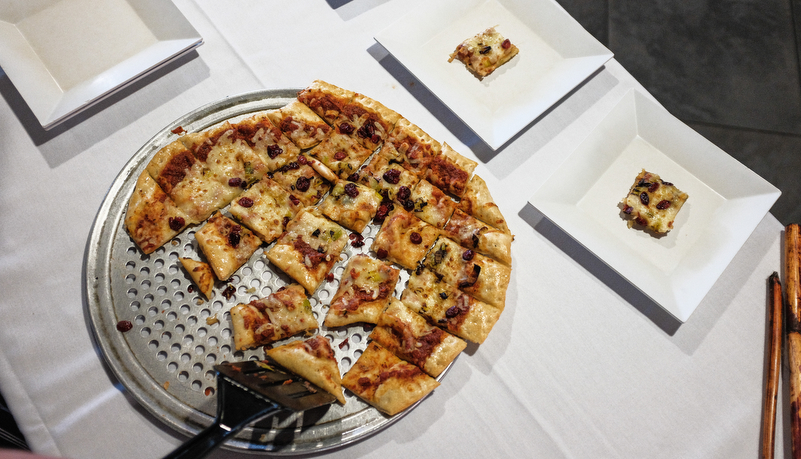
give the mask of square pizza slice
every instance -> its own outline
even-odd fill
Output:
[[[342,378],[342,385],[363,400],[387,415],[394,415],[413,405],[439,386],[439,382],[425,373],[417,367],[402,360],[375,342],[371,342],[351,368]]]
[[[411,206],[403,205],[407,209],[411,208],[412,213],[422,220],[438,228],[444,228],[456,208],[457,203],[441,190],[430,183],[426,180],[420,180],[412,191],[410,197],[412,204]]]
[[[370,334],[370,338],[402,359],[415,365],[433,377],[437,377],[466,347],[465,341],[454,336],[440,328],[430,324],[420,315],[411,309],[399,300],[392,298],[389,304],[380,317],[377,326]]]
[[[400,271],[386,263],[363,254],[359,254],[352,257],[348,262],[341,278],[339,287],[331,302],[324,324],[328,327],[336,327],[358,322],[363,322],[375,324],[392,296],[399,277]]]
[[[659,234],[665,234],[672,229],[676,217],[679,211],[688,198],[688,195],[669,182],[662,180],[657,174],[648,172],[643,169],[637,176],[622,204],[623,212],[628,217],[628,228],[633,227],[635,223]]]
[[[401,204],[410,197],[411,191],[419,181],[419,177],[413,172],[404,168],[398,163],[392,162],[379,151],[359,173],[359,182],[375,190],[388,199]]]
[[[267,115],[272,123],[278,127],[290,140],[302,150],[306,150],[320,143],[328,134],[331,128],[328,124],[307,106],[298,100],[295,100],[279,109],[267,112]]]
[[[507,223],[497,205],[491,195],[486,182],[477,174],[472,177],[468,183],[464,193],[461,197],[458,206],[462,211],[506,233],[510,233]]]
[[[399,114],[388,108],[379,102],[366,96],[357,93],[348,104],[344,106],[340,115],[335,123],[341,132],[352,136],[360,143],[372,152],[385,141],[397,121],[401,118]]]
[[[186,214],[178,208],[147,172],[143,171],[138,178],[134,191],[130,198],[125,218],[125,226],[130,236],[145,254],[150,254],[156,250],[174,237],[187,226],[190,220]]]
[[[444,281],[442,277],[424,267],[415,271],[410,278],[408,284],[401,297],[401,301],[412,310],[426,318],[429,322],[443,328],[449,332],[466,340],[480,344],[484,342],[500,317],[502,310],[481,301],[461,291],[452,285]]]
[[[463,195],[470,177],[478,163],[463,156],[451,148],[447,143],[443,143],[442,153],[433,159],[431,162],[425,178],[431,183],[444,191],[459,197]]]
[[[238,136],[245,141],[266,166],[267,171],[272,172],[297,159],[300,149],[285,136],[278,127],[274,125],[266,114],[260,113],[242,120],[233,125]]]
[[[432,160],[440,154],[442,147],[440,143],[432,138],[421,129],[404,118],[400,118],[382,147],[382,153],[391,160],[398,162],[405,168],[413,171],[418,175],[422,175],[428,168]]]
[[[236,350],[245,350],[269,344],[279,340],[293,336],[299,333],[317,329],[318,323],[312,312],[311,304],[305,294],[303,287],[297,284],[290,284],[264,298],[255,300],[247,304],[239,304],[233,307],[230,312],[234,333],[234,341]]]
[[[449,238],[442,236],[435,243],[425,260],[425,266],[441,276],[445,281],[480,300],[498,308],[503,309],[505,305],[506,292],[511,276],[511,268],[493,259],[474,252],[473,250],[464,248]]]
[[[195,233],[195,237],[201,250],[213,269],[218,279],[226,280],[249,259],[262,243],[260,239],[250,231],[218,212],[213,215],[200,230]]]
[[[454,213],[444,229],[446,235],[457,242],[463,247],[474,250],[479,253],[486,255],[506,265],[511,267],[511,244],[513,240],[513,235],[496,229],[458,209]]]
[[[270,178],[280,185],[305,206],[312,206],[319,202],[331,187],[330,183],[323,178],[308,162],[304,155],[300,155],[296,161],[291,162],[274,172]]]
[[[329,124],[333,126],[343,111],[343,107],[349,103],[355,95],[354,91],[347,90],[321,80],[315,80],[306,88],[298,93],[297,99],[306,105]]]
[[[265,351],[266,355],[284,368],[314,384],[335,396],[342,405],[346,403],[342,389],[340,372],[334,351],[329,340],[320,334],[306,340],[299,340],[280,346]]]
[[[158,150],[147,166],[148,174],[157,182],[159,186],[187,216],[189,223],[198,223],[207,219],[212,213],[228,204],[234,196],[228,188],[213,178],[202,162],[198,161],[179,139]]]
[[[339,225],[327,219],[315,208],[305,208],[299,212],[297,216],[287,224],[286,232],[280,237],[272,248],[266,253],[266,257],[277,267],[303,286],[312,295],[339,258],[348,240],[347,231]]]
[[[267,244],[271,243],[283,233],[287,224],[300,210],[303,206],[301,202],[277,183],[266,176],[232,201],[228,211]]]
[[[496,31],[493,26],[478,34],[465,40],[457,46],[455,50],[450,56],[448,62],[452,62],[455,58],[462,62],[470,72],[480,79],[484,78],[518,54],[519,50],[511,41]]]
[[[343,179],[346,179],[358,171],[361,166],[373,152],[363,146],[350,136],[342,133],[337,127],[334,127],[329,135],[323,141],[308,152],[309,155],[319,160],[339,177]]]
[[[415,269],[419,261],[423,260],[426,254],[439,235],[441,230],[419,219],[412,214],[400,208],[395,208],[384,221],[372,244],[371,248],[379,259],[386,259],[408,269]]]
[[[319,206],[320,211],[325,215],[350,230],[361,233],[376,213],[382,201],[382,196],[372,189],[356,183],[344,181],[338,181],[323,201]]]

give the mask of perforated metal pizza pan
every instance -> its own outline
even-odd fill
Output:
[[[267,296],[292,280],[266,260],[263,246],[226,283],[216,282],[214,296],[206,302],[181,266],[179,257],[202,259],[193,235],[199,226],[188,228],[167,244],[148,256],[142,254],[124,229],[124,214],[138,177],[157,150],[179,137],[171,131],[180,127],[192,133],[227,120],[236,121],[257,112],[281,107],[295,99],[298,89],[256,91],[228,98],[199,108],[177,120],[148,141],[129,161],[115,180],[98,213],[89,238],[85,262],[85,291],[88,314],[100,351],[116,376],[139,403],[164,423],[187,436],[195,435],[212,422],[216,413],[216,381],[213,366],[222,362],[264,358],[263,350],[235,351],[229,310],[236,304]],[[277,416],[245,429],[225,445],[228,449],[269,452],[274,455],[296,455],[333,449],[367,437],[387,427],[402,416],[387,417],[346,391],[347,402],[295,415]],[[369,326],[357,325],[328,330],[322,324],[318,332],[330,339],[343,373],[358,359],[367,344]],[[329,303],[337,289],[346,262],[354,254],[367,252],[379,227],[370,224],[363,233],[366,245],[358,249],[348,245],[333,270],[335,281],[324,283],[310,299],[315,317],[322,323]],[[131,321],[134,328],[125,333],[117,331],[116,324],[123,320]],[[403,269],[395,294],[399,294],[408,279],[408,273]],[[228,300],[221,293],[230,284],[236,293]]]

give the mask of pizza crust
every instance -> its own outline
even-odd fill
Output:
[[[358,322],[362,322],[375,324],[392,297],[399,275],[400,271],[388,264],[365,255],[360,254],[351,258],[345,268],[337,291],[331,301],[325,320],[324,325],[328,327],[338,327]]]
[[[209,264],[188,258],[179,258],[183,267],[188,273],[195,284],[207,299],[211,299],[213,292],[213,288],[215,280],[215,276]]]
[[[328,339],[322,336],[318,335],[303,341],[298,340],[278,347],[266,350],[266,355],[284,368],[316,385],[335,396],[339,402],[344,405],[346,401],[344,397],[339,369],[334,352]]]
[[[170,240],[186,227],[191,220],[184,212],[179,209],[167,195],[150,176],[147,172],[143,172],[137,180],[134,191],[129,200],[127,212],[125,216],[125,226],[130,236],[145,254],[150,254]]]

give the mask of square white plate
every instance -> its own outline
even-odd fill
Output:
[[[385,48],[493,149],[497,149],[612,58],[613,54],[587,32],[553,0],[441,0],[426,2],[375,36],[375,40]],[[448,63],[449,56],[461,42],[493,26],[520,49],[518,55],[482,80],[475,78],[458,59]]]
[[[173,59],[202,44],[202,38],[170,0],[13,0],[0,3],[0,65],[45,129],[56,125]]]
[[[562,229],[680,321],[685,322],[780,195],[779,190],[671,115],[663,108],[636,90],[631,90],[528,201]],[[657,237],[638,229],[629,229],[618,205],[626,195],[641,169],[655,173],[688,194],[689,198],[678,214],[673,229],[664,236]]]

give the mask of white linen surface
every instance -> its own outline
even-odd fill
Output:
[[[334,457],[607,457],[749,458],[758,455],[765,346],[766,278],[780,268],[781,224],[768,214],[688,321],[679,325],[526,204],[529,197],[628,90],[641,87],[615,60],[496,153],[484,145],[371,38],[417,2],[354,0],[334,9],[340,2],[178,0],[174,1],[205,39],[199,56],[44,143],[12,96],[0,98],[0,383],[0,387],[32,448],[39,453],[77,458],[160,457],[185,440],[142,409],[108,371],[93,344],[82,298],[82,264],[89,232],[106,191],[130,156],[160,129],[191,109],[226,96],[261,88],[303,87],[318,78],[371,96],[480,163],[476,172],[486,180],[515,236],[513,274],[504,313],[487,341],[459,357],[437,390],[412,412],[383,432],[327,455]],[[781,418],[778,425],[777,455],[784,451]],[[221,450],[213,457],[253,457]]]

